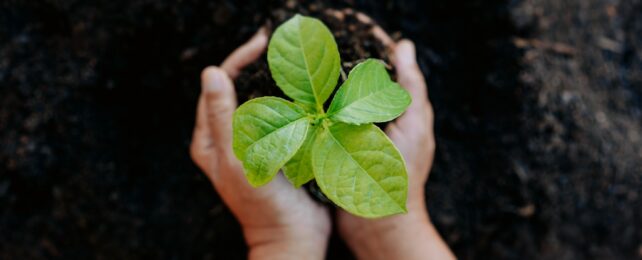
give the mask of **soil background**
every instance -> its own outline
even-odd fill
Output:
[[[0,4],[0,259],[126,259],[149,258],[244,259],[247,253],[239,226],[188,156],[201,68],[218,63],[277,11],[292,3],[277,1],[186,0],[180,1],[140,0],[118,1],[43,0],[37,1],[4,0]],[[416,41],[419,62],[428,82],[430,98],[435,106],[437,153],[426,194],[432,220],[460,259],[641,259],[642,251],[642,0],[560,0],[356,1],[324,1],[322,6],[335,8],[352,7],[370,15],[387,30]],[[352,255],[335,235],[329,248],[328,259],[352,259]],[[306,1],[294,5],[307,9],[320,3]]]

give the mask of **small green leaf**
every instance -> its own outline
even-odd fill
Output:
[[[340,71],[340,57],[336,43],[332,34],[322,22],[313,18],[296,15],[276,29],[269,43],[268,50],[268,61],[271,73],[276,83],[287,96],[315,111],[321,112],[324,103],[331,94],[336,86]]]
[[[316,133],[319,128],[318,126],[311,126],[309,130],[308,129],[308,134],[303,144],[299,150],[290,161],[287,162],[283,168],[284,174],[291,183],[297,188],[308,182],[314,178],[311,159],[314,141],[316,137]]]
[[[404,112],[411,102],[411,98],[407,91],[391,80],[382,62],[373,59],[369,59],[352,69],[347,80],[342,85],[336,93],[328,110],[331,119],[342,122],[353,124],[361,124],[375,122],[384,122],[392,120],[400,115]]]
[[[233,150],[238,159],[242,161],[246,176],[250,184],[256,187],[268,183],[278,172],[281,167],[294,156],[305,140],[310,122],[302,108],[284,99],[273,97],[263,97],[248,101],[239,107],[234,114],[233,121]]]
[[[371,124],[357,126],[341,123],[336,123],[328,128],[322,128],[318,133],[313,150],[312,163],[316,180],[324,194],[339,206],[353,214],[371,218],[406,212],[407,178],[405,163],[399,152],[383,132],[377,127]]]

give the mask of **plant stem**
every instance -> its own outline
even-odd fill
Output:
[[[347,75],[343,69],[342,67],[340,70],[340,73],[343,81],[345,82],[347,79]]]

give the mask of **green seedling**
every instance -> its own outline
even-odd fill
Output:
[[[233,125],[233,147],[235,154],[243,164],[245,174],[250,184],[256,187],[269,183],[281,169],[288,180],[296,187],[315,179],[324,194],[337,205],[355,215],[372,218],[407,212],[406,203],[408,179],[404,160],[392,142],[374,123],[393,120],[405,111],[411,101],[409,94],[390,78],[382,61],[369,59],[354,67],[336,93],[327,110],[324,110],[324,103],[331,95],[337,84],[341,69],[340,58],[337,45],[329,29],[318,19],[296,15],[276,29],[269,42],[267,57],[272,76],[278,86],[293,102],[277,97],[264,97],[253,99],[240,106],[234,114]]]

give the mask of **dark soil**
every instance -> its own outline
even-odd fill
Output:
[[[642,3],[638,0],[548,0],[384,1],[376,4],[372,1],[351,0],[297,5],[275,1],[186,0],[181,2],[154,0],[107,1],[6,1],[0,2],[0,259],[171,258],[243,259],[247,251],[238,225],[188,155],[201,69],[210,64],[219,64],[226,55],[250,37],[266,20],[275,26],[294,10],[322,17],[337,34],[346,29],[355,37],[336,35],[344,62],[381,56],[381,45],[361,34],[366,28],[351,28],[324,16],[324,7],[353,7],[370,15],[389,32],[399,32],[417,43],[418,59],[426,77],[436,114],[437,155],[426,193],[432,220],[457,255],[463,259],[523,258],[528,259],[642,259]],[[247,70],[249,82],[237,82],[240,98],[275,93],[272,85],[250,86],[250,82],[270,82],[263,60]],[[352,258],[347,250],[335,236],[328,253],[331,259]]]
[[[354,10],[346,8],[338,9],[326,8],[322,2],[314,2],[310,4],[297,5],[292,3],[286,5],[282,8],[276,8],[271,11],[266,18],[266,26],[271,30],[297,13],[318,18],[330,29],[334,36],[340,53],[343,72],[346,76],[356,64],[368,58],[382,59],[385,63],[389,61],[384,45],[373,36],[370,32],[373,25],[359,21]],[[247,67],[238,78],[236,85],[239,105],[249,99],[262,96],[277,96],[289,99],[276,85],[270,74],[266,54],[261,59]],[[340,76],[338,86],[344,81]]]
[[[272,10],[266,19],[265,26],[271,31],[297,13],[318,18],[330,29],[337,43],[341,58],[342,74],[339,78],[335,92],[343,82],[343,75],[348,75],[352,68],[362,61],[368,58],[380,59],[389,64],[388,51],[384,45],[370,33],[373,25],[358,20],[356,12],[350,8],[334,9],[325,7],[323,2],[315,2],[308,4],[298,5],[291,2],[283,7]],[[238,103],[241,104],[250,99],[263,96],[276,96],[289,99],[278,87],[271,76],[267,60],[267,55],[263,55],[260,59],[246,67],[241,73],[235,83],[237,94]],[[334,205],[320,190],[315,180],[304,185],[304,187],[314,199],[329,206]],[[326,110],[332,99],[330,97],[325,105]],[[390,69],[394,69],[391,65],[387,65]],[[385,124],[381,124],[382,129]]]

